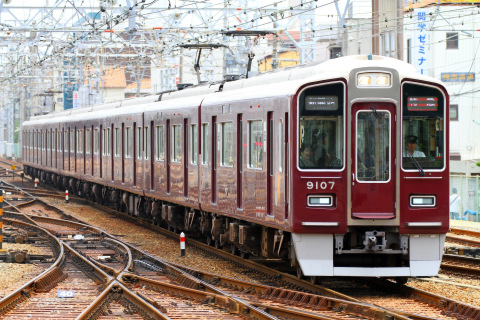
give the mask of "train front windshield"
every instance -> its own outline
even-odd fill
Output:
[[[424,169],[443,169],[445,162],[445,149],[444,145],[445,139],[444,123],[445,117],[445,100],[441,91],[435,88],[408,83],[404,83],[403,88],[402,123],[402,168],[406,170],[419,170],[420,172]]]
[[[344,118],[344,85],[341,83],[335,83],[306,89],[300,96],[299,103],[299,130],[298,153],[298,168],[308,170],[339,170],[343,168],[344,164],[344,130],[343,126]]]

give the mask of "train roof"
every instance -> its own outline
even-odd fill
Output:
[[[90,118],[105,117],[133,113],[159,111],[159,108],[166,110],[173,108],[192,107],[203,105],[211,105],[225,103],[226,99],[230,102],[252,99],[259,99],[272,97],[293,95],[300,87],[306,83],[338,78],[348,80],[352,70],[362,68],[385,68],[397,70],[401,80],[405,78],[413,78],[435,83],[442,85],[438,80],[418,73],[412,65],[403,61],[387,57],[370,55],[358,55],[332,59],[325,62],[279,69],[264,73],[251,78],[218,84],[209,84],[197,87],[171,92],[139,98],[135,98],[78,109],[73,109],[34,117],[24,124],[41,124],[56,123],[62,121],[69,122],[76,121],[81,115],[82,121]]]

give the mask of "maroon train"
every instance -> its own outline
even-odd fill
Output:
[[[376,56],[353,56],[331,60],[324,63],[268,73],[253,78],[186,89],[165,94],[34,117],[23,124],[23,159],[26,173],[44,182],[105,204],[113,204],[132,215],[148,217],[154,222],[204,238],[213,245],[227,247],[236,253],[284,259],[297,268],[298,273],[314,279],[318,276],[363,276],[404,278],[436,275],[440,266],[445,238],[449,225],[448,114],[448,93],[437,80],[416,73],[411,65],[397,60]]]

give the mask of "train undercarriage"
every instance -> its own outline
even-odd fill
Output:
[[[126,191],[45,171],[35,168],[25,167],[25,173],[33,178],[38,178],[40,182],[54,187],[61,190],[69,190],[70,195],[80,197],[103,205],[115,207],[116,210],[133,216],[149,219],[152,224],[161,226],[175,232],[184,231],[191,237],[204,239],[207,244],[220,248],[229,249],[232,254],[239,254],[243,259],[251,255],[268,259],[275,259],[290,260],[292,266],[296,265],[293,250],[291,246],[290,234],[286,232],[214,213],[198,210],[161,200],[136,194]]]

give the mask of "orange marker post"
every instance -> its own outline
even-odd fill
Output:
[[[185,256],[185,234],[182,232],[180,235],[180,243],[181,255],[182,257]]]

